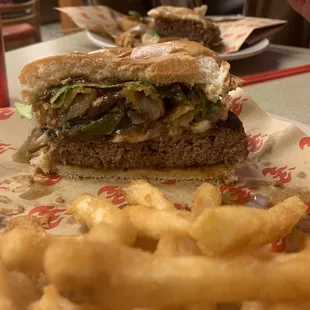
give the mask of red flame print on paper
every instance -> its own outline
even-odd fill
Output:
[[[257,23],[251,23],[253,24],[248,24],[247,27],[251,28],[255,28],[259,26],[259,24]]]
[[[234,98],[231,102],[232,104],[230,110],[232,112],[236,115],[238,116],[240,115],[242,111],[242,107],[243,103],[247,101],[247,98],[241,99],[241,97],[236,97],[238,98]]]
[[[229,32],[231,33],[227,33],[223,34],[222,38],[225,39],[230,37],[233,36],[233,32]]]
[[[231,98],[233,97],[229,95],[227,96],[224,98],[223,98],[222,102],[226,104],[229,104],[233,98]]]
[[[302,137],[304,138],[300,139],[299,143],[299,147],[303,150],[305,146],[310,147],[310,137]]]
[[[8,119],[14,114],[15,110],[16,109],[10,108],[3,108],[1,109],[0,110],[0,120],[4,120]]]
[[[102,14],[98,14],[99,16],[102,20],[106,20],[106,17]]]
[[[3,183],[0,183],[0,190],[7,190],[10,188],[8,186]]]
[[[11,144],[7,144],[2,142],[1,141],[0,139],[0,155],[10,150],[16,150],[16,148],[12,147]]]
[[[80,14],[82,15],[81,16],[85,18],[86,19],[90,19],[90,17],[84,12]]]
[[[62,177],[59,176],[55,174],[41,174],[37,172],[35,172],[34,176],[34,180],[38,183],[42,185],[51,186],[49,185],[54,185],[60,182],[62,178]]]
[[[58,226],[60,223],[69,213],[66,213],[66,209],[59,208],[55,208],[52,206],[38,206],[29,211],[29,215],[34,216],[40,219],[46,219],[46,223],[42,224],[42,227],[46,230],[52,229]]]
[[[242,38],[246,36],[247,34],[247,32],[243,32],[245,33],[241,33],[237,35],[236,34],[236,39]]]
[[[234,98],[231,96],[227,96],[224,100],[223,102],[227,104],[229,106],[230,104],[230,111],[234,113],[234,114],[238,116],[240,115],[242,111],[242,107],[243,103],[244,103],[249,99],[245,98],[242,98],[241,96]]]
[[[167,179],[169,180],[165,180],[161,182],[162,184],[169,185],[173,185],[177,183],[177,181],[172,179]]]
[[[109,199],[111,199],[112,203],[116,205],[119,205],[125,202],[125,198],[120,187],[118,186],[104,186],[100,188],[98,192],[98,196],[99,196],[104,193],[106,194],[106,198]]]
[[[264,140],[262,139],[268,136],[268,134],[261,135],[263,134],[260,133],[258,134],[250,134],[247,136],[248,142],[248,148],[249,152],[255,152],[260,151],[263,145]]]
[[[264,176],[271,175],[274,180],[275,181],[280,183],[285,184],[289,183],[291,180],[291,176],[293,169],[294,171],[296,167],[289,168],[286,166],[278,168],[276,167],[269,167],[262,170],[262,173]]]
[[[251,191],[249,191],[253,188],[247,188],[246,186],[242,185],[237,186],[224,184],[220,186],[220,190],[223,194],[223,199],[225,203],[229,203],[244,204],[250,201],[251,199]]]
[[[271,243],[271,249],[273,253],[280,253],[285,251],[286,249],[286,238],[284,238],[278,241],[272,242]]]

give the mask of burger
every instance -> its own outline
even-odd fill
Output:
[[[131,48],[107,48],[87,54],[77,52],[40,59],[24,67],[19,78],[22,85],[21,102],[15,105],[20,114],[29,118],[34,117],[37,123],[27,142],[26,151],[32,165],[46,173],[53,172],[72,177],[119,178],[144,177],[156,179],[176,178],[181,180],[196,179],[214,182],[230,182],[236,180],[235,170],[244,162],[248,155],[247,140],[242,124],[236,115],[228,111],[223,99],[229,92],[241,84],[241,80],[229,73],[230,65],[218,57],[215,53],[198,43],[185,40],[181,40]]]
[[[210,48],[214,49],[222,43],[220,28],[212,22],[205,19],[205,15],[208,7],[204,4],[203,6],[192,9],[182,7],[160,6],[149,11],[148,15],[154,19],[154,31],[161,37],[177,37],[198,42]]]

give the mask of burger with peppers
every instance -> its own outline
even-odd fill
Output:
[[[248,158],[247,139],[241,122],[236,115],[228,111],[223,99],[229,92],[241,84],[241,80],[229,73],[230,66],[209,49],[192,41],[180,40],[132,48],[108,48],[90,53],[72,53],[45,58],[26,65],[19,76],[22,85],[21,102],[14,105],[23,117],[36,118],[37,124],[27,142],[27,152],[31,165],[47,173],[54,171],[66,176],[83,177],[145,177],[159,179],[169,178],[206,180],[216,182],[230,182],[236,180],[235,169]]]

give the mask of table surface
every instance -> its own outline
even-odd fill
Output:
[[[309,103],[310,91],[309,85],[310,77],[309,73],[299,75],[247,86],[244,88],[265,111],[285,117],[303,123],[310,125],[310,105]],[[98,48],[88,41],[86,32],[80,32],[50,41],[40,43],[12,51],[6,53],[6,61],[10,98],[19,98],[20,86],[18,79],[19,74],[24,65],[35,60],[43,57],[50,56],[73,51],[88,52]],[[259,55],[246,59],[231,62],[231,72],[236,75],[243,76],[308,64],[310,64],[310,49],[298,48],[276,45],[270,45],[266,51]]]

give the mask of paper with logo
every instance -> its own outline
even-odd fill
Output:
[[[309,178],[310,174],[309,160],[310,156],[310,137],[294,125],[271,118],[264,112],[259,107],[241,88],[229,94],[225,100],[230,106],[231,111],[238,115],[243,122],[248,138],[250,155],[243,169],[238,172],[241,181],[237,184],[220,184],[219,186],[226,204],[246,204],[252,201],[254,194],[269,196],[275,204],[289,196],[298,194],[310,206]],[[22,146],[33,126],[31,122],[19,118],[14,108],[2,108],[0,114],[0,201],[7,201],[6,207],[22,206],[24,210],[23,214],[29,214],[40,218],[45,229],[56,234],[66,234],[79,233],[80,228],[66,211],[65,207],[68,202],[78,195],[86,192],[109,199],[117,206],[127,204],[120,190],[121,186],[129,181],[123,180],[103,180],[83,179],[78,181],[74,180],[64,179],[56,175],[42,175],[34,172],[33,168],[26,163],[20,163],[24,160],[16,152]],[[200,184],[200,182],[167,180],[163,182],[154,182],[154,184],[163,190],[174,203],[176,208],[182,208],[189,204],[196,189]],[[287,249],[288,240],[274,241],[271,249],[275,252],[280,252]],[[3,219],[1,228],[5,228],[9,217]]]
[[[221,35],[223,40],[224,50],[227,53],[235,52],[239,50],[243,45],[250,45],[255,43],[264,38],[268,37],[276,32],[282,28],[286,23],[286,21],[282,20],[262,18],[244,17],[234,21],[228,21],[226,20],[218,22],[217,23],[221,31]]]
[[[104,6],[80,6],[78,7],[68,7],[56,8],[60,11],[68,15],[79,28],[86,29],[93,31],[102,35],[106,35],[115,38],[122,32],[118,27],[117,19],[122,17],[123,14]]]
[[[227,16],[229,17],[209,17],[221,28],[223,43],[221,53],[230,53],[238,51],[244,44],[249,45],[253,44],[260,40],[269,36],[283,27],[287,22],[283,20],[261,18],[245,17],[237,14],[237,17]],[[104,6],[81,6],[79,7],[70,7],[56,8],[60,11],[68,15],[79,28],[91,30],[104,36],[109,35],[111,38],[111,43],[122,32],[118,27],[118,20],[124,16],[124,15],[109,8]]]

